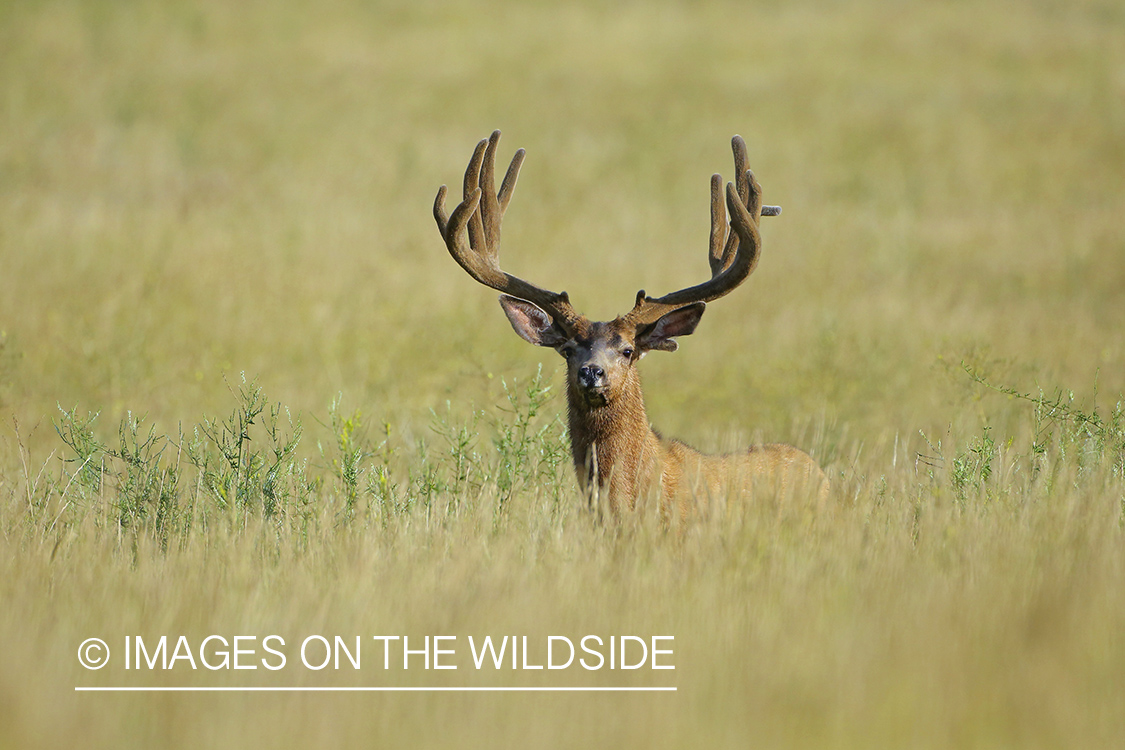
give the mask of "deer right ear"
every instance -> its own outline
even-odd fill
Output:
[[[695,329],[705,309],[705,303],[698,302],[667,313],[653,323],[638,329],[636,344],[642,351],[651,350],[676,351],[678,347],[674,337],[690,335]]]
[[[566,342],[569,338],[565,333],[553,320],[550,315],[533,303],[503,294],[499,299],[501,305],[514,331],[527,342],[535,345],[554,348]]]

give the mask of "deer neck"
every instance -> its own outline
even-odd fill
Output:
[[[652,461],[659,449],[659,439],[649,425],[638,374],[634,368],[629,374],[620,394],[608,404],[591,407],[573,384],[568,389],[569,430],[576,472],[583,489],[591,490],[596,476],[596,488],[610,491],[610,502],[615,504],[624,498],[631,508],[638,493],[647,486]]]

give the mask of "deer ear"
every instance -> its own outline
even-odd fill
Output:
[[[705,309],[705,303],[700,302],[671,311],[667,313],[656,321],[639,329],[636,338],[636,346],[642,350],[652,350],[675,351],[677,347],[674,337],[690,335],[695,330]]]
[[[501,305],[514,331],[522,338],[531,344],[554,348],[566,342],[569,338],[565,333],[553,320],[550,315],[533,303],[503,294],[499,299]]]

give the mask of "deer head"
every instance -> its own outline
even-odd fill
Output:
[[[653,299],[640,290],[631,310],[609,322],[592,322],[575,310],[565,292],[554,293],[504,272],[498,262],[502,218],[512,195],[525,154],[522,148],[515,153],[497,193],[494,186],[495,155],[501,132],[497,131],[477,145],[464,177],[463,200],[449,216],[445,209],[446,185],[438,190],[433,213],[453,260],[479,282],[503,293],[499,300],[515,332],[530,343],[555,349],[566,359],[572,411],[576,406],[592,409],[609,406],[640,389],[634,366],[649,350],[676,351],[676,338],[693,333],[708,302],[728,294],[744,281],[756,267],[761,243],[757,225],[762,209],[759,186],[747,166],[746,146],[739,135],[732,139],[737,181],[726,185],[725,202],[720,174],[711,178],[711,227],[708,259],[713,277],[705,282]],[[766,207],[765,215],[780,213],[777,207]]]

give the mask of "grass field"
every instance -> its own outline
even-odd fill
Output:
[[[0,747],[198,747],[203,746],[1118,747],[1125,724],[1125,9],[1111,0],[729,3],[92,2],[0,2]],[[503,160],[521,145],[529,154],[504,227],[505,269],[569,294],[581,311],[600,320],[628,310],[639,287],[657,295],[704,279],[709,174],[731,176],[730,135],[743,134],[766,202],[784,206],[783,216],[763,220],[764,257],[748,283],[711,307],[695,335],[643,362],[649,416],[663,431],[711,452],[771,440],[806,447],[833,477],[833,510],[814,519],[758,506],[671,537],[649,518],[625,529],[601,527],[583,510],[568,461],[559,357],[514,337],[494,297],[449,260],[430,214],[437,185],[458,183],[474,143],[501,127]],[[530,661],[542,663],[547,636],[674,636],[673,671],[473,669],[467,638],[528,636]],[[266,634],[285,638],[284,669],[124,669],[125,637],[186,639],[197,659],[206,636],[257,636],[256,665]],[[677,692],[375,693],[75,693],[75,686],[249,686],[677,687]],[[383,668],[379,635],[456,636],[455,670]],[[363,637],[363,668],[306,669],[297,656],[304,637]],[[110,644],[108,668],[88,672],[74,655],[90,636]]]

